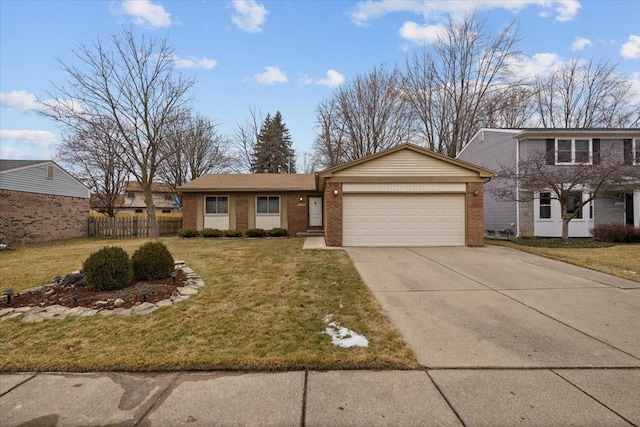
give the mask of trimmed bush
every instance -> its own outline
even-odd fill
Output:
[[[169,277],[174,269],[174,260],[172,256],[164,243],[158,242],[148,242],[137,249],[134,253],[131,258],[134,276],[138,280],[150,280],[161,279]]]
[[[241,231],[233,229],[234,230],[226,230],[225,233],[225,237],[242,237],[242,235],[243,235]]]
[[[595,239],[600,241],[614,243],[640,243],[640,229],[623,223],[613,223],[609,224],[600,224],[594,227],[591,231]]]
[[[221,237],[223,236],[223,232],[221,230],[212,228],[206,228],[202,230],[201,235],[206,238],[214,238]]]
[[[264,229],[259,228],[255,228],[253,229],[249,229],[245,232],[247,237],[260,238],[264,237],[268,234],[267,233]]]
[[[179,230],[178,231],[178,236],[182,238],[187,238],[198,237],[199,235],[198,231],[196,229],[188,228],[183,228]]]
[[[282,228],[274,228],[270,230],[269,229],[268,235],[272,237],[283,237],[288,236],[288,232],[286,229]]]
[[[123,288],[129,284],[132,279],[133,275],[132,265],[128,255],[121,247],[105,247],[93,253],[83,262],[83,272],[87,285],[91,290],[98,291],[114,290]]]

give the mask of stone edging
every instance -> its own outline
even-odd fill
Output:
[[[154,304],[149,302],[145,302],[137,306],[127,309],[122,308],[108,309],[92,309],[84,307],[68,307],[60,305],[52,305],[44,307],[27,307],[15,308],[9,307],[0,309],[0,321],[4,321],[8,319],[22,317],[23,322],[32,323],[36,323],[41,322],[46,319],[63,319],[69,316],[85,317],[99,314],[104,316],[113,315],[125,316],[130,315],[144,315],[149,314],[161,307],[168,306],[187,299],[191,296],[197,294],[199,289],[205,285],[204,281],[190,268],[184,265],[183,261],[175,261],[176,268],[181,269],[185,274],[187,278],[187,285],[183,287],[178,287],[177,289],[180,295],[159,301]],[[27,292],[42,288],[41,287],[23,290],[22,292]]]

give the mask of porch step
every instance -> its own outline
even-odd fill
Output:
[[[298,237],[320,237],[324,236],[324,230],[308,230],[305,232],[300,232],[296,233],[297,238]]]

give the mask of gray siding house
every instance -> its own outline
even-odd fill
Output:
[[[54,162],[46,160],[0,160],[0,243],[13,245],[86,236],[89,211],[90,191],[87,187]]]
[[[477,132],[458,155],[458,159],[476,164],[496,172],[506,167],[515,167],[519,162],[543,154],[548,159],[545,167],[564,168],[599,157],[600,153],[607,153],[628,165],[633,186],[631,190],[623,193],[603,193],[591,202],[582,207],[582,211],[569,224],[569,237],[590,237],[595,225],[605,223],[626,223],[640,228],[640,129],[484,129]],[[543,237],[560,237],[562,233],[562,222],[559,202],[548,193],[541,191],[532,195],[533,201],[503,200],[491,192],[500,183],[493,181],[485,184],[484,205],[485,231],[505,231],[520,235],[533,235]],[[577,200],[588,200],[588,187],[583,194],[576,194]],[[526,194],[527,188],[516,188],[517,193]]]

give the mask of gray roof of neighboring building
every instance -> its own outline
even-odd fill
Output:
[[[49,162],[52,160],[20,160],[0,159],[0,171],[5,171],[34,165],[36,164]]]

